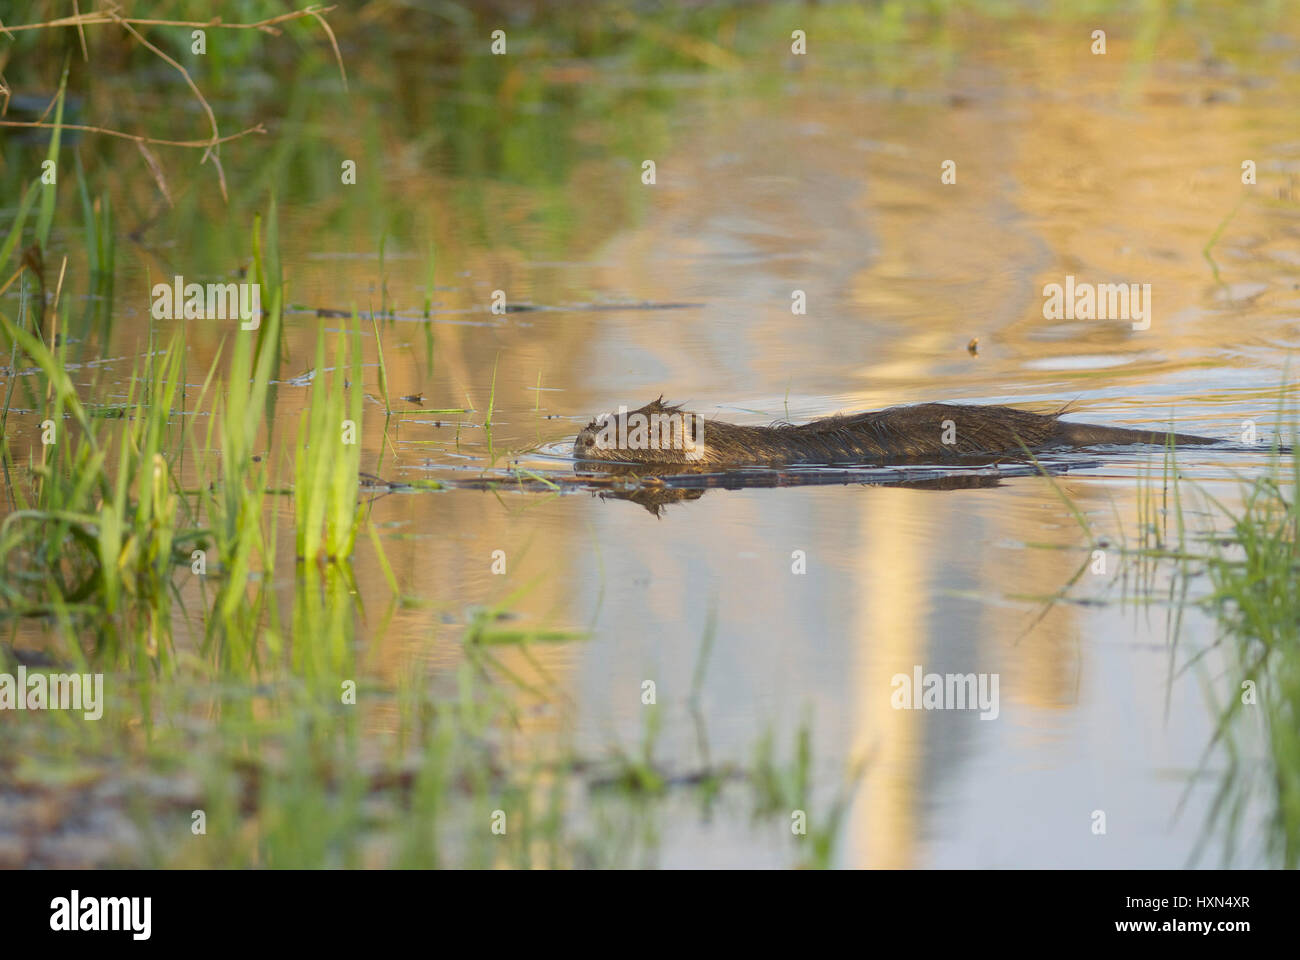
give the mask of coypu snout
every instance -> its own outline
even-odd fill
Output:
[[[599,427],[597,420],[593,420],[578,433],[574,441],[573,456],[579,459],[585,458],[589,459],[594,458],[597,434]]]

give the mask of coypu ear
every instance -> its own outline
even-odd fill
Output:
[[[673,414],[682,411],[682,405],[673,405],[665,403],[662,393],[658,398],[649,402],[637,412],[643,413],[647,415],[662,414]]]

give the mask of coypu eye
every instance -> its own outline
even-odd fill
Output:
[[[592,437],[587,437],[584,441],[584,446],[589,448],[594,446],[594,441]]]

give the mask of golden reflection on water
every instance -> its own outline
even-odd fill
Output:
[[[1050,598],[1076,575],[1080,556],[1075,552],[997,548],[1018,538],[1046,540],[1061,533],[1052,504],[1035,497],[1015,497],[1010,505],[979,504],[973,517],[969,498],[1004,497],[1014,491],[1002,487],[962,498],[909,491],[864,500],[858,517],[859,553],[852,698],[856,729],[853,756],[870,758],[869,769],[853,812],[846,855],[856,867],[911,868],[925,865],[917,850],[919,812],[942,774],[926,769],[936,752],[934,741],[954,732],[927,721],[926,712],[894,709],[891,699],[895,674],[911,677],[916,666],[925,674],[996,674],[999,678],[999,716],[1023,706],[1045,711],[1078,706],[1079,650],[1083,628],[1075,607],[1026,600],[1004,605],[998,597]],[[960,599],[951,610],[940,610],[943,595],[949,588],[935,570],[971,574],[971,598]],[[966,570],[946,566],[954,557],[975,556]],[[968,729],[982,724],[974,713],[961,718]]]
[[[567,199],[577,226],[573,262],[535,261],[511,243],[448,244],[429,371],[423,322],[411,316],[423,296],[419,256],[389,256],[386,297],[408,315],[381,328],[393,394],[423,392],[426,406],[471,406],[466,415],[401,414],[384,436],[371,346],[363,465],[389,479],[449,476],[450,469],[489,465],[485,414],[495,366],[493,453],[520,451],[534,469],[556,469],[527,450],[572,434],[590,415],[664,394],[706,413],[765,421],[800,417],[941,398],[1077,404],[1078,415],[1108,422],[1164,421],[1174,411],[1188,430],[1223,433],[1249,416],[1270,424],[1300,301],[1294,252],[1300,228],[1291,187],[1300,168],[1300,143],[1293,134],[1296,71],[1272,73],[1266,86],[1207,70],[1191,58],[1138,75],[1080,54],[1077,35],[968,54],[960,104],[940,90],[899,93],[813,82],[781,96],[739,100],[704,85],[697,106],[685,108],[672,150],[657,158],[660,178],[613,229],[602,217],[621,171],[604,165],[578,176]],[[498,652],[511,673],[577,703],[599,702],[620,731],[641,724],[636,684],[649,663],[688,677],[709,593],[723,596],[724,639],[758,661],[780,662],[790,644],[830,643],[844,655],[843,686],[801,691],[851,720],[838,757],[873,757],[851,816],[845,863],[876,867],[925,866],[922,838],[936,746],[924,716],[890,708],[890,677],[917,664],[943,672],[946,657],[964,648],[959,668],[1001,674],[1002,709],[1075,710],[1089,637],[1077,608],[995,603],[1008,594],[1051,595],[1074,575],[1078,554],[995,546],[1078,537],[1040,480],[990,490],[946,492],[837,490],[828,514],[772,517],[776,500],[712,492],[657,521],[625,502],[465,492],[381,496],[372,509],[401,588],[428,602],[389,609],[387,584],[364,541],[355,568],[362,663],[388,685],[409,671],[442,678],[457,664],[467,611],[537,582],[511,609],[523,625],[595,631],[605,642]],[[295,302],[334,309],[377,301],[377,264],[368,248],[340,260],[319,255],[366,245],[323,230],[318,210],[285,209],[282,254]],[[1044,321],[1042,287],[1069,274],[1094,282],[1151,283],[1156,317],[1145,333],[1122,321]],[[849,574],[800,597],[780,564],[753,575],[735,557],[786,558],[789,541],[832,544],[843,529],[856,534],[825,566]],[[411,206],[444,209],[452,232],[459,221],[449,197],[465,184],[395,158]],[[803,604],[836,609],[847,637],[803,636],[752,611],[775,596],[786,597],[798,625]],[[485,312],[493,289],[515,302],[559,306],[617,301],[699,304],[676,310]],[[498,184],[485,194],[499,237],[529,230],[530,195]],[[1091,509],[1133,517],[1132,489],[1078,479],[1069,490]],[[287,321],[288,378],[309,367],[318,324],[341,325],[298,314]],[[934,616],[954,543],[961,543],[974,600]],[[221,330],[190,330],[189,381],[198,382],[217,351]],[[717,715],[757,736],[756,701],[722,692]],[[277,399],[286,450],[309,389],[282,384]],[[1212,253],[1222,284],[1202,250],[1230,211],[1237,210]],[[523,712],[523,733],[554,729],[552,716]],[[1255,158],[1261,183],[1242,187],[1240,163]],[[292,508],[282,508],[280,545],[292,544]],[[122,305],[139,312],[144,266],[135,284]],[[489,572],[493,550],[510,558],[506,577]],[[1252,466],[1240,456],[1209,461],[1211,470]],[[808,315],[791,313],[791,291],[807,292]],[[957,184],[940,184],[940,163],[957,162]],[[382,709],[371,716],[374,731],[390,729],[394,718]],[[197,586],[182,584],[181,603],[200,607]],[[283,593],[280,620],[292,617],[293,591]],[[141,255],[155,277],[169,266]],[[964,349],[978,335],[979,357]]]

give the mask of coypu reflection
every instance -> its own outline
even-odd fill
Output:
[[[602,500],[609,499],[624,500],[640,505],[656,517],[661,517],[665,507],[677,503],[698,500],[708,491],[704,488],[687,489],[663,487],[643,487],[632,490],[609,490],[601,491],[596,494]]]
[[[575,470],[599,474],[614,479],[622,478],[638,485],[626,488],[606,487],[594,492],[601,499],[625,500],[638,504],[658,518],[668,505],[698,500],[711,489],[740,490],[744,489],[824,485],[861,485],[936,491],[996,487],[1009,478],[1047,474],[1058,475],[1074,468],[1100,466],[1098,461],[1002,464],[992,458],[971,458],[976,461],[961,468],[916,469],[884,468],[837,469],[830,468],[758,469],[707,472],[699,471],[666,473],[646,466],[631,466],[609,463],[575,463]]]
[[[820,418],[803,424],[778,423],[768,426],[743,426],[709,419],[663,402],[662,396],[634,411],[621,410],[591,421],[575,438],[573,456],[581,461],[696,468],[772,464],[860,464],[938,459],[949,462],[955,459],[1110,444],[1210,444],[1219,442],[1213,438],[1061,421],[1065,408],[1050,414],[1039,414],[1005,406],[932,403],[896,407],[851,415]]]

